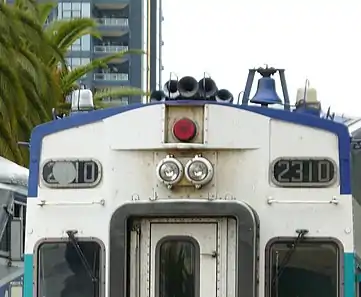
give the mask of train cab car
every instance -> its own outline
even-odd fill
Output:
[[[350,135],[346,125],[320,117],[319,103],[303,96],[295,111],[291,110],[283,70],[265,68],[250,71],[242,104],[233,104],[233,97],[229,91],[218,88],[213,80],[206,77],[198,81],[191,77],[168,81],[163,89],[152,93],[152,103],[91,111],[91,93],[80,94],[76,106],[89,106],[85,110],[35,128],[30,142],[31,154],[25,252],[25,297],[224,297],[355,297],[354,237],[350,172]],[[248,105],[250,90],[255,73],[261,74],[256,94],[252,99],[253,106]],[[283,87],[283,102],[277,94],[273,77],[278,71]],[[283,109],[273,109],[272,104],[282,104]]]
[[[26,209],[28,174],[28,169],[20,166],[0,156],[0,199],[1,203],[0,214],[0,296],[18,297],[22,296],[23,278],[24,271],[23,260],[25,233]]]

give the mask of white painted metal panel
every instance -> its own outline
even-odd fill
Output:
[[[161,145],[164,133],[163,129],[164,129],[162,118],[164,118],[164,105],[158,104],[136,109],[108,118],[104,120],[106,137],[110,147],[110,149],[115,150],[154,149],[161,147]]]
[[[269,118],[255,113],[227,106],[211,105],[207,105],[205,112],[205,140],[208,148],[242,149],[254,149],[268,146],[269,132]]]

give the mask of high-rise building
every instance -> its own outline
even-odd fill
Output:
[[[77,66],[89,63],[91,60],[131,48],[144,50],[148,55],[132,55],[123,59],[112,60],[107,69],[99,69],[87,75],[82,79],[82,83],[94,90],[124,87],[128,86],[137,87],[147,91],[160,87],[162,68],[161,58],[162,38],[161,25],[163,18],[162,13],[161,0],[90,0],[86,1],[74,0],[60,1],[51,18],[64,19],[83,17],[93,17],[97,22],[102,39],[100,39],[87,35],[78,40],[72,45],[67,58],[69,65],[72,69]],[[117,104],[125,104],[139,102],[144,98],[135,96],[131,98],[111,98],[105,99]]]

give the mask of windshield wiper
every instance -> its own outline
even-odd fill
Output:
[[[290,248],[287,252],[280,265],[276,265],[276,271],[275,275],[272,280],[271,285],[272,288],[275,284],[276,286],[276,292],[275,296],[278,297],[278,281],[282,275],[287,266],[287,265],[291,259],[291,258],[299,244],[303,239],[305,236],[309,231],[305,229],[297,229],[296,232],[298,235],[297,237],[292,244]],[[277,286],[276,284],[277,281]]]
[[[83,265],[83,266],[94,284],[98,283],[98,279],[94,274],[91,268],[89,263],[86,258],[78,243],[78,241],[75,236],[75,234],[78,232],[75,230],[68,230],[66,232],[69,238],[79,257]]]

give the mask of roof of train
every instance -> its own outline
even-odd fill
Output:
[[[361,118],[359,117],[354,117],[343,115],[335,115],[333,120],[336,122],[341,123],[342,123],[348,127],[349,131],[350,134],[354,136],[356,131],[359,131],[361,127]]]
[[[15,185],[17,185],[27,187],[28,183],[29,170],[5,158],[1,157],[0,158],[0,183]]]

